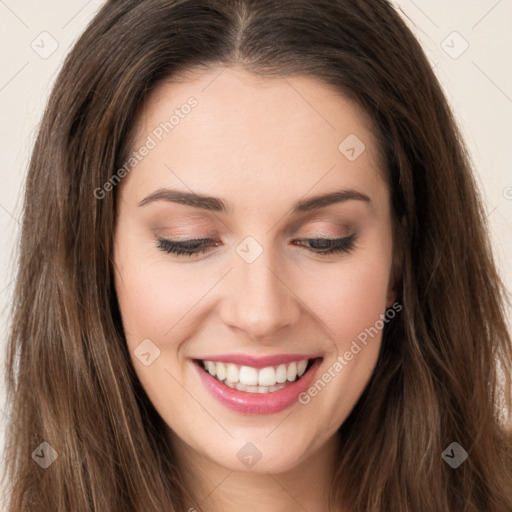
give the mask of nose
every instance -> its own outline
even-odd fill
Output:
[[[243,331],[251,338],[259,341],[268,340],[275,340],[277,331],[293,325],[298,321],[300,314],[300,301],[289,282],[287,283],[286,274],[277,270],[275,262],[267,255],[268,251],[264,251],[253,263],[247,263],[241,259],[236,262],[235,269],[229,274],[228,296],[224,303],[222,314],[224,324]]]

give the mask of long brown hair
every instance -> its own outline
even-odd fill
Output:
[[[485,219],[464,145],[441,89],[417,40],[387,0],[110,0],[99,12],[68,56],[51,95],[32,156],[26,185],[18,278],[14,297],[13,324],[8,347],[9,426],[7,452],[8,511],[155,512],[186,510],[192,505],[186,497],[177,463],[164,441],[165,425],[149,401],[132,368],[123,333],[113,282],[112,262],[116,199],[114,191],[99,201],[94,191],[110,180],[122,164],[134,121],[148,94],[164,80],[184,70],[236,65],[265,78],[296,75],[312,76],[356,101],[372,116],[378,131],[392,196],[396,239],[402,255],[398,276],[398,299],[404,309],[385,329],[379,361],[367,388],[340,430],[340,451],[332,482],[331,502],[343,503],[353,511],[512,511],[512,446],[510,424],[512,405],[512,348],[505,317],[506,293],[494,266]],[[455,441],[469,454],[467,460],[454,470],[440,456]],[[58,453],[58,459],[45,470],[30,455],[45,441]]]

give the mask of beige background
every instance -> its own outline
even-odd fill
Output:
[[[509,28],[512,17],[512,0],[400,0],[394,2],[405,12],[415,33],[419,37],[457,115],[474,159],[480,185],[484,194],[497,260],[508,288],[512,291],[512,176],[510,160],[510,147],[512,142],[512,33]],[[1,56],[0,77],[0,365],[2,372],[5,343],[9,328],[8,310],[12,293],[21,203],[21,193],[29,155],[48,94],[65,55],[70,47],[102,4],[104,0],[0,0],[0,44]],[[3,442],[3,433],[10,423],[4,412],[3,372],[0,384],[0,449]]]

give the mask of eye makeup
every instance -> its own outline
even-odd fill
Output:
[[[219,246],[219,242],[209,238],[192,239],[181,241],[170,240],[162,237],[157,237],[157,248],[165,253],[172,254],[179,257],[184,256],[190,257],[211,251],[215,247]],[[339,253],[350,253],[354,248],[357,236],[355,233],[342,238],[308,238],[294,241],[294,245],[299,245],[316,254],[321,255],[329,255]]]

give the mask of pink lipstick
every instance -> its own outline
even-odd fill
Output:
[[[298,401],[298,396],[309,388],[322,361],[322,357],[299,354],[289,354],[261,357],[255,357],[238,354],[210,356],[199,359],[194,359],[194,364],[203,383],[213,397],[230,409],[243,414],[273,414],[286,409]]]

